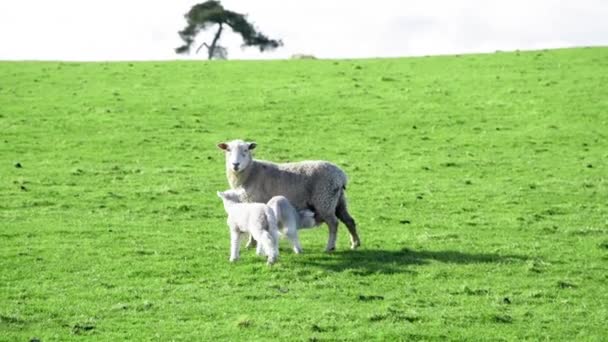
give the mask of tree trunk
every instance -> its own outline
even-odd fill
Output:
[[[209,46],[205,43],[207,42],[203,42],[198,48],[197,47],[196,54],[198,54],[200,50],[203,46],[207,48],[208,50],[209,48]]]
[[[215,36],[211,44],[208,48],[208,60],[210,60],[213,58],[216,45],[219,39],[223,29],[223,27],[222,23],[219,23],[219,28],[215,35]]]

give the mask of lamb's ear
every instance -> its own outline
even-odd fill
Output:
[[[222,150],[226,150],[224,151],[228,150],[228,144],[227,144],[223,142],[218,144],[217,143],[217,147]]]
[[[223,199],[223,193],[219,191],[217,191],[217,196]]]
[[[256,149],[254,148],[258,145],[256,144],[258,143],[253,142],[249,143],[249,147],[248,145],[249,150],[251,150]]]

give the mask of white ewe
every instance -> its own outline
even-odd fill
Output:
[[[264,203],[241,203],[237,192],[231,191],[225,192],[217,192],[217,194],[222,200],[228,216],[227,222],[230,229],[231,248],[230,251],[230,261],[233,262],[239,259],[240,239],[242,233],[249,233],[252,237],[258,241],[257,251],[259,255],[266,254],[268,264],[273,264],[277,260],[279,252],[278,247],[278,227],[276,218],[272,209]]]
[[[248,143],[241,140],[237,140],[226,143],[221,143],[217,146],[226,152],[226,173],[231,188],[243,187],[248,202],[254,202],[265,203],[275,196],[285,196],[296,209],[309,209],[315,212],[316,221],[328,223],[329,235],[326,251],[331,251],[335,249],[338,223],[338,218],[347,226],[351,239],[351,249],[360,246],[360,240],[357,233],[355,221],[348,212],[345,191],[347,183],[347,176],[340,168],[333,164],[325,161],[306,161],[295,163],[277,164],[267,161],[253,160],[251,151],[256,147],[256,143]]]

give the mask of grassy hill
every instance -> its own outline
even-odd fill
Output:
[[[460,340],[604,340],[608,318],[608,47],[405,59],[107,63],[0,62],[0,340],[81,340],[86,335],[101,340],[419,340],[447,339]],[[283,240],[279,263],[270,269],[253,251],[244,251],[238,264],[229,264],[229,237],[222,205],[214,191],[227,189],[223,156],[214,144],[234,137],[257,141],[257,158],[278,161],[325,159],[341,165],[350,177],[348,193],[351,214],[357,219],[363,246],[351,252],[345,227],[341,225],[336,253],[325,254],[326,227],[300,232],[305,254],[295,256]]]

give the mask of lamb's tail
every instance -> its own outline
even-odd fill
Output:
[[[278,218],[281,217],[280,207],[279,206],[277,201],[275,201],[271,200],[270,202],[269,200],[268,206],[271,210],[274,215],[273,217],[274,217],[275,222],[277,225],[278,227]]]
[[[278,245],[279,240],[278,225],[276,217],[272,208],[267,207],[265,211],[266,216],[268,224],[268,230],[263,230],[261,236],[259,243],[261,243],[263,248],[266,253],[268,257],[268,263],[273,264],[277,260],[279,252]]]

